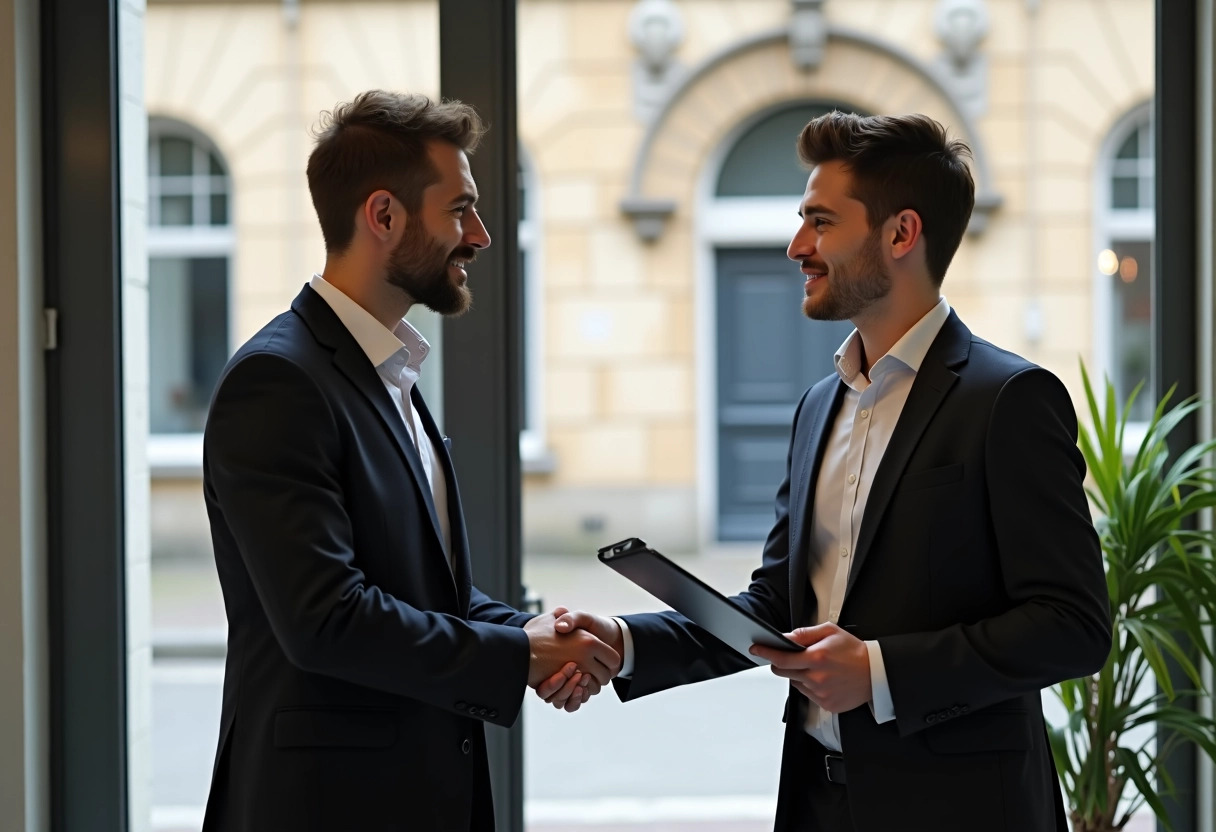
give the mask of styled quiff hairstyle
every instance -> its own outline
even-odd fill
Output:
[[[350,244],[354,235],[356,213],[371,193],[382,188],[393,193],[411,215],[419,210],[425,189],[439,180],[439,174],[427,155],[430,141],[445,141],[471,155],[486,129],[473,108],[458,101],[435,102],[423,95],[369,90],[323,114],[314,132],[316,143],[307,163],[307,181],[328,253],[342,253]]]
[[[966,230],[974,205],[975,184],[966,161],[972,153],[963,141],[949,139],[945,127],[925,115],[863,116],[835,111],[811,120],[800,133],[797,144],[799,159],[809,168],[830,161],[840,161],[852,176],[851,197],[865,204],[869,227],[876,229],[890,217],[907,208],[915,211],[921,217],[928,272],[939,287]]]

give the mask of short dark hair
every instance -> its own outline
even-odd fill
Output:
[[[916,211],[922,220],[927,266],[931,277],[939,287],[969,222],[974,205],[974,181],[966,161],[972,153],[964,142],[950,139],[944,126],[925,115],[865,116],[834,111],[814,119],[805,126],[796,142],[799,158],[809,168],[828,161],[840,161],[853,176],[852,197],[865,204],[869,226],[875,230],[889,217],[907,208]]]
[[[428,157],[428,144],[435,140],[446,141],[471,154],[475,150],[486,128],[474,108],[457,101],[434,102],[425,95],[369,90],[323,114],[314,132],[317,141],[307,163],[307,179],[312,200],[319,220],[327,252],[342,253],[353,239],[355,213],[370,194],[379,189],[386,189],[400,199],[410,214],[420,209],[423,191],[440,177]]]

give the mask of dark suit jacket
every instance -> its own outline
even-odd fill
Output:
[[[858,832],[1066,830],[1059,788],[1045,733],[1039,690],[1058,681],[1096,672],[1111,648],[1109,607],[1100,550],[1083,491],[1084,462],[1076,446],[1077,422],[1067,391],[1053,374],[975,337],[952,312],[926,356],[879,467],[866,506],[839,623],[861,639],[879,641],[897,718],[879,726],[866,706],[839,715],[848,780],[847,795]],[[749,589],[735,600],[784,632],[816,619],[808,563],[814,493],[824,446],[843,398],[844,385],[834,374],[808,390],[797,408],[785,479],[776,497],[776,521]],[[751,667],[751,663],[676,613],[625,616],[635,643],[633,679],[617,681],[623,700]],[[792,688],[786,707],[787,734],[776,829],[787,830],[791,800],[808,785],[794,779],[792,732],[803,730],[806,700]]]
[[[204,829],[228,832],[283,830],[492,830],[493,822],[483,721],[510,726],[519,712],[527,679],[530,645],[520,626],[530,617],[486,597],[471,585],[469,554],[456,479],[443,440],[416,390],[413,397],[447,477],[454,570],[446,562],[433,500],[418,454],[384,385],[361,348],[323,299],[306,285],[286,313],[274,319],[237,352],[225,369],[214,397],[205,433],[204,490],[229,625],[220,737]]]

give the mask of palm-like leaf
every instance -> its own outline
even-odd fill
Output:
[[[1123,828],[1137,806],[1148,805],[1168,828],[1162,797],[1173,789],[1162,763],[1178,743],[1192,743],[1216,759],[1216,722],[1177,703],[1178,696],[1206,695],[1195,655],[1216,661],[1203,631],[1216,620],[1216,534],[1193,528],[1199,512],[1216,505],[1216,469],[1209,464],[1216,442],[1201,443],[1187,449],[1171,462],[1166,440],[1171,432],[1200,407],[1194,399],[1171,405],[1172,389],[1157,404],[1143,439],[1135,449],[1124,448],[1128,414],[1141,389],[1139,385],[1121,407],[1109,381],[1099,402],[1083,365],[1082,375],[1091,425],[1080,427],[1078,443],[1090,473],[1087,491],[1096,511],[1112,612],[1112,651],[1103,669],[1093,677],[1062,682],[1053,691],[1069,715],[1066,725],[1050,730],[1051,749],[1066,794],[1076,832],[1106,832]],[[1166,727],[1170,737],[1154,750],[1150,741],[1135,747],[1131,731],[1148,726]],[[1190,690],[1178,690],[1170,675],[1170,660],[1189,681]]]

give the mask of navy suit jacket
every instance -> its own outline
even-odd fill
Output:
[[[231,832],[274,830],[492,830],[493,819],[483,721],[508,726],[517,718],[527,680],[530,644],[521,627],[530,617],[484,596],[472,584],[465,528],[455,475],[442,437],[416,389],[412,396],[447,477],[454,569],[449,567],[428,482],[399,412],[366,355],[323,299],[306,285],[287,312],[274,319],[237,352],[222,373],[204,435],[204,491],[229,626],[220,736],[204,829]]]
[[[975,337],[952,312],[924,359],[879,468],[867,501],[839,623],[859,638],[880,644],[897,718],[879,726],[866,706],[839,715],[849,804],[858,832],[1067,830],[1062,802],[1043,721],[1039,690],[1064,679],[1092,674],[1106,662],[1111,638],[1109,606],[1100,549],[1083,490],[1084,462],[1076,446],[1077,422],[1068,394],[1055,375]],[[834,373],[808,390],[797,407],[785,478],[776,497],[776,520],[749,588],[734,600],[784,632],[815,620],[815,598],[808,585],[811,525],[820,462],[846,387]],[[624,700],[745,669],[753,664],[677,613],[626,616],[636,650],[633,677],[615,684]],[[787,816],[807,784],[796,779],[794,732],[803,731],[806,700],[791,687],[785,711],[787,729],[776,829],[793,832]]]

